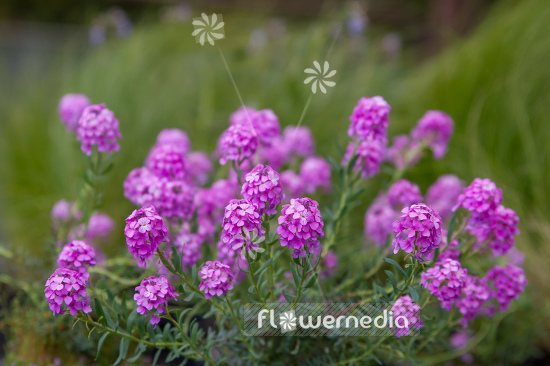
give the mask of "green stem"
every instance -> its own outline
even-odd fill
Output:
[[[255,263],[251,263],[248,251],[245,248],[246,254],[245,256],[247,261],[249,269],[249,272],[253,286],[261,304],[265,306],[265,301],[262,296],[260,291],[256,280],[254,267],[253,264]]]
[[[384,341],[390,337],[391,336],[387,336],[385,337],[381,337],[378,342],[377,342],[364,353],[356,357],[349,359],[341,361],[339,361],[336,363],[330,364],[335,366],[338,365],[357,364],[357,362],[362,360],[372,354]]]
[[[241,335],[242,339],[243,342],[249,353],[253,359],[253,363],[257,365],[256,356],[247,340],[246,336],[242,327],[234,311],[232,304],[227,295],[224,295],[227,304],[233,319],[233,321],[237,326]]]
[[[302,294],[303,288],[303,284],[308,271],[309,263],[309,252],[308,255],[303,260],[302,274],[301,274],[299,287],[297,289],[297,294],[293,304],[297,304],[299,301]]]

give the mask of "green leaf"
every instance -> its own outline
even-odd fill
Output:
[[[291,263],[290,262],[290,266],[293,278],[296,288],[298,288],[300,283],[300,278],[296,270],[296,267]]]
[[[250,285],[248,289],[248,292],[252,294],[255,294],[255,289],[253,285]]]
[[[405,278],[408,278],[407,274],[403,268],[398,263],[393,260],[389,258],[383,258],[383,260],[387,263],[391,264],[393,266],[405,276]]]
[[[152,366],[156,366],[158,362],[162,349],[158,349],[154,357],[152,364]]]
[[[358,154],[354,154],[352,158],[347,162],[346,167],[346,171],[348,175],[352,172],[352,170],[356,163],[359,157],[359,155]]]
[[[170,342],[172,339],[170,332],[171,328],[171,324],[169,323],[167,323],[164,328],[163,333],[163,340],[167,342]]]
[[[103,323],[103,325],[107,326],[107,322],[103,308],[98,298],[94,298],[95,308],[96,314],[100,320],[101,323]]]
[[[283,290],[283,295],[287,301],[289,303],[293,303],[293,302],[296,297],[296,295],[293,295],[285,292],[287,291]]]
[[[142,316],[143,317],[139,317],[138,320],[137,325],[138,333],[141,339],[143,339],[145,335],[145,320],[146,318]]]
[[[177,273],[180,273],[182,269],[181,264],[181,259],[177,251],[177,250],[176,246],[172,246],[172,256],[171,261],[173,266]]]
[[[391,283],[394,288],[398,289],[397,282],[397,281],[394,275],[391,271],[387,270],[385,270],[386,275],[387,274],[389,282]]]
[[[313,287],[317,279],[318,275],[316,272],[315,274],[311,276],[307,279],[303,285],[303,288],[309,288]]]
[[[258,270],[256,273],[258,276],[269,267],[270,263],[272,263],[273,259],[274,258],[271,258],[265,262]]]
[[[136,348],[134,355],[135,356],[127,360],[127,362],[132,363],[136,362],[140,357],[146,350],[146,347],[140,342]]]
[[[97,351],[95,360],[97,361],[99,357],[102,346],[106,339],[109,334],[107,331],[99,340],[97,348]]]
[[[127,353],[130,341],[128,339],[124,338],[122,338],[120,342],[119,350],[119,354],[118,358],[113,365],[115,366],[119,364],[120,362],[126,358]]]
[[[451,241],[452,235],[453,237],[453,232],[455,228],[457,219],[456,216],[456,212],[455,212],[452,217],[448,227],[447,240],[447,245],[449,245]]]
[[[408,289],[409,294],[411,295],[411,299],[413,303],[416,303],[419,299],[419,295],[417,291],[414,287],[415,286],[409,286]]]
[[[129,334],[131,334],[133,325],[137,316],[137,311],[135,310],[133,310],[130,314],[127,319],[127,330]]]

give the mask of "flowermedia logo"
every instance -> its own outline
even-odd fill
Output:
[[[331,303],[303,303],[299,304],[277,303],[263,305],[257,304],[246,304],[243,311],[245,332],[251,336],[385,336],[398,334],[413,336],[418,334],[420,321],[419,314],[410,314],[406,316],[394,316],[388,304],[377,303],[367,304]]]

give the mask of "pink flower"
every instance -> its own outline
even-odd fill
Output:
[[[423,323],[420,317],[420,306],[412,302],[411,296],[405,295],[398,298],[389,310],[393,312],[393,316],[395,327],[389,327],[393,331],[397,338],[410,335],[412,329],[418,330],[423,327]]]
[[[348,130],[348,135],[351,137],[357,137],[362,140],[373,138],[381,140],[387,140],[386,131],[389,124],[388,118],[391,108],[389,104],[380,96],[373,97],[364,97],[360,99],[351,116],[350,117],[350,126]]]
[[[158,248],[161,243],[166,239],[167,241],[168,230],[161,216],[159,216],[155,208],[151,206],[149,207],[143,207],[138,210],[134,210],[132,214],[126,219],[125,233],[127,245],[129,250],[134,256],[134,258],[139,259],[138,264],[141,268],[146,266],[146,259],[150,257]]]
[[[421,285],[429,290],[431,294],[437,297],[441,302],[441,307],[450,311],[453,303],[457,302],[460,298],[462,294],[462,289],[465,287],[467,278],[467,270],[463,268],[458,261],[450,259],[445,259],[432,268],[429,269],[421,274]]]
[[[506,311],[512,300],[519,298],[519,296],[524,290],[527,284],[527,280],[523,269],[512,264],[508,264],[504,267],[496,266],[490,269],[483,280],[489,287],[491,291],[491,298],[496,299],[499,305],[499,310],[502,312]]]
[[[388,236],[393,230],[393,223],[399,215],[389,204],[385,195],[381,194],[376,198],[368,209],[365,215],[365,236],[373,241],[375,245],[380,247],[386,244]]]
[[[265,213],[269,215],[273,215],[277,213],[276,207],[281,203],[284,196],[281,185],[279,174],[269,166],[260,165],[257,166],[245,176],[245,182],[242,187],[241,194],[244,198],[248,200],[258,207],[258,212],[261,216]]]
[[[123,184],[124,190],[124,196],[134,204],[141,207],[146,202],[151,202],[152,200],[151,193],[152,195],[152,189],[159,179],[159,178],[143,166],[142,168],[136,168],[129,173]]]
[[[161,321],[157,314],[166,314],[166,308],[168,305],[168,300],[173,299],[180,295],[175,292],[175,289],[165,275],[161,275],[160,277],[151,276],[144,279],[135,289],[137,293],[133,295],[137,305],[137,313],[148,316],[150,311],[154,310],[158,313],[151,316],[150,323],[156,326]]]
[[[206,183],[208,180],[209,173],[213,170],[213,166],[207,154],[203,152],[190,152],[186,157],[186,168],[189,175],[191,179],[196,185],[200,186]]]
[[[59,117],[68,130],[72,133],[76,133],[77,131],[79,121],[83,111],[87,107],[91,104],[89,99],[85,95],[81,94],[67,94],[62,97],[59,103],[58,108]]]
[[[182,266],[184,270],[188,270],[194,265],[202,258],[202,254],[201,250],[203,241],[203,238],[197,233],[190,233],[187,228],[184,228],[179,232],[174,241],[174,245],[180,250],[177,251],[181,254]]]
[[[59,314],[64,314],[68,308],[71,315],[75,316],[80,309],[85,313],[89,313],[93,310],[89,307],[90,300],[87,294],[85,281],[81,273],[67,268],[58,268],[49,278],[46,283],[44,292],[49,305],[50,310],[52,310],[54,315]],[[61,307],[65,302],[65,307],[63,310]]]
[[[394,165],[398,169],[402,170],[406,168],[414,165],[420,160],[422,152],[419,147],[419,143],[416,141],[410,141],[408,135],[399,135],[394,137],[393,145],[387,149],[386,159]]]
[[[262,222],[256,205],[247,199],[240,199],[242,200],[232,199],[226,207],[222,227],[221,240],[235,250],[245,246],[247,251],[255,250],[259,247],[258,244],[253,242],[254,238],[263,236],[265,233],[261,226]]]
[[[426,203],[432,207],[444,219],[450,218],[453,212],[452,209],[456,205],[457,200],[461,193],[463,188],[463,183],[457,176],[449,174],[440,176],[435,183],[430,186],[426,195]]]
[[[428,145],[431,149],[436,159],[441,159],[445,154],[447,150],[447,145],[452,135],[454,126],[453,120],[446,113],[439,111],[428,111],[418,122],[417,126],[411,132],[413,139],[424,144]]]
[[[172,180],[169,178],[163,177],[157,179],[150,187],[147,195],[142,196],[140,202],[145,206],[154,206],[160,216],[172,220],[189,220],[192,216],[195,209],[194,202],[194,187],[185,181],[181,180]]]
[[[276,136],[271,142],[270,146],[263,146],[260,150],[260,161],[270,166],[277,171],[284,166],[283,165],[287,163],[289,158],[290,152],[283,140],[280,136]]]
[[[518,228],[519,223],[519,219],[514,210],[499,205],[494,212],[481,214],[473,213],[471,218],[467,224],[467,228],[471,234],[477,236],[480,243],[487,242],[487,246],[492,251],[495,256],[505,255],[515,245],[515,235],[518,235],[520,232]]]
[[[305,184],[301,176],[297,174],[291,170],[287,170],[282,172],[280,176],[281,180],[281,184],[284,192],[285,192],[285,197],[294,198],[302,197],[305,192]]]
[[[86,239],[93,240],[97,238],[108,238],[114,226],[114,222],[108,215],[101,213],[94,213],[89,220],[86,235]]]
[[[458,196],[457,203],[453,209],[454,211],[461,207],[473,213],[477,213],[483,215],[492,213],[502,201],[502,191],[491,180],[487,179],[475,178],[471,184],[462,191],[464,192]]]
[[[484,311],[488,300],[490,299],[490,288],[485,284],[483,280],[475,276],[467,275],[465,279],[465,285],[462,290],[462,295],[456,304],[463,317],[459,322],[465,329],[469,321],[473,320],[476,316]]]
[[[181,151],[182,154],[185,154],[189,152],[191,148],[190,145],[190,141],[186,133],[179,129],[164,129],[158,134],[156,142],[156,146],[165,145],[170,145]]]
[[[380,166],[384,158],[386,144],[385,140],[369,138],[368,139],[360,142],[359,143],[354,153],[356,143],[352,142],[348,145],[347,150],[341,165],[345,167],[350,159],[352,158],[352,154],[359,155],[354,167],[354,171],[360,171],[363,179],[367,179],[377,174],[379,171]]]
[[[325,159],[315,156],[310,156],[303,161],[300,167],[300,176],[304,184],[305,192],[311,194],[315,193],[318,188],[322,187],[326,193],[331,190],[331,166]]]
[[[421,194],[420,189],[417,185],[405,179],[401,179],[392,185],[389,189],[387,195],[389,204],[397,210],[401,210],[404,206],[409,206],[413,204],[424,202]]]
[[[198,274],[201,279],[199,287],[200,290],[205,292],[205,298],[210,299],[214,296],[221,296],[226,294],[229,290],[233,289],[234,276],[229,266],[217,261],[207,261],[203,267],[200,270]]]
[[[244,124],[249,124],[251,123],[257,134],[260,142],[263,146],[270,146],[274,138],[280,135],[280,127],[278,118],[272,110],[266,109],[257,111],[248,107],[240,107],[236,112],[231,115],[230,122],[231,125]]]
[[[290,155],[296,155],[301,157],[305,157],[313,155],[315,151],[314,139],[310,129],[304,126],[287,126],[284,130],[283,134],[283,138],[284,144],[286,148]]]
[[[243,163],[245,159],[253,156],[256,152],[258,145],[258,137],[256,132],[252,126],[248,124],[235,124],[237,125],[232,125],[223,133],[218,142],[218,152],[221,156],[220,161],[220,165],[225,165],[230,160],[236,161],[239,166]]]
[[[82,278],[87,281],[89,277],[87,269],[96,265],[95,258],[95,249],[84,241],[78,240],[74,240],[64,246],[58,257],[57,263],[60,268],[65,268],[73,270],[82,274]]]
[[[117,140],[122,138],[119,129],[119,122],[112,111],[106,108],[104,104],[92,105],[85,108],[79,121],[77,131],[77,138],[81,143],[81,150],[88,155],[92,155],[92,146],[96,145],[99,152],[106,152],[111,153],[120,149],[119,145]]]
[[[156,145],[150,152],[146,160],[146,166],[150,172],[160,177],[165,177],[171,179],[183,179],[187,177],[186,164],[184,154],[181,149],[170,144],[165,144],[163,145]]]

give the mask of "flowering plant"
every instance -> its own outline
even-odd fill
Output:
[[[212,180],[213,163],[207,153],[191,150],[191,141],[183,130],[162,130],[142,166],[130,171],[123,185],[125,197],[136,206],[123,223],[127,252],[123,257],[106,259],[97,243],[113,229],[112,219],[97,211],[101,202],[100,188],[111,165],[111,155],[118,151],[121,135],[115,115],[102,104],[92,105],[85,96],[66,96],[58,108],[68,131],[75,133],[91,163],[82,191],[74,202],[64,200],[55,204],[51,215],[58,248],[57,268],[45,282],[45,298],[54,315],[68,314],[100,334],[96,349],[98,356],[108,336],[120,339],[119,356],[115,363],[136,361],[146,353],[154,349],[153,365],[164,355],[166,361],[196,359],[208,364],[260,364],[297,362],[308,359],[315,364],[355,364],[367,362],[427,362],[458,357],[469,348],[448,352],[453,343],[435,341],[442,334],[449,340],[457,331],[469,328],[481,337],[489,331],[477,322],[491,322],[497,314],[508,311],[528,283],[513,251],[519,220],[514,211],[502,205],[503,193],[492,180],[476,178],[466,188],[459,178],[450,174],[440,177],[424,195],[416,184],[402,177],[430,149],[437,160],[444,157],[454,128],[452,118],[441,111],[428,111],[408,136],[398,136],[388,148],[389,103],[379,96],[361,98],[351,114],[348,132],[350,140],[341,160],[317,156],[312,131],[300,125],[281,128],[275,112],[242,107],[233,114],[214,155],[220,161],[219,180]],[[335,338],[286,338],[249,335],[242,322],[244,302],[268,307],[281,301],[294,307],[303,302],[337,303],[341,302],[380,303],[409,324],[406,329],[392,326],[390,335],[339,340]],[[364,248],[351,254],[364,259],[363,272],[355,273],[342,265],[342,258],[349,254],[346,243],[347,215],[362,204],[365,211]],[[386,189],[366,198],[365,188],[379,175]],[[334,197],[333,208],[317,201],[316,197]],[[317,354],[318,345],[323,345],[324,354]]]

